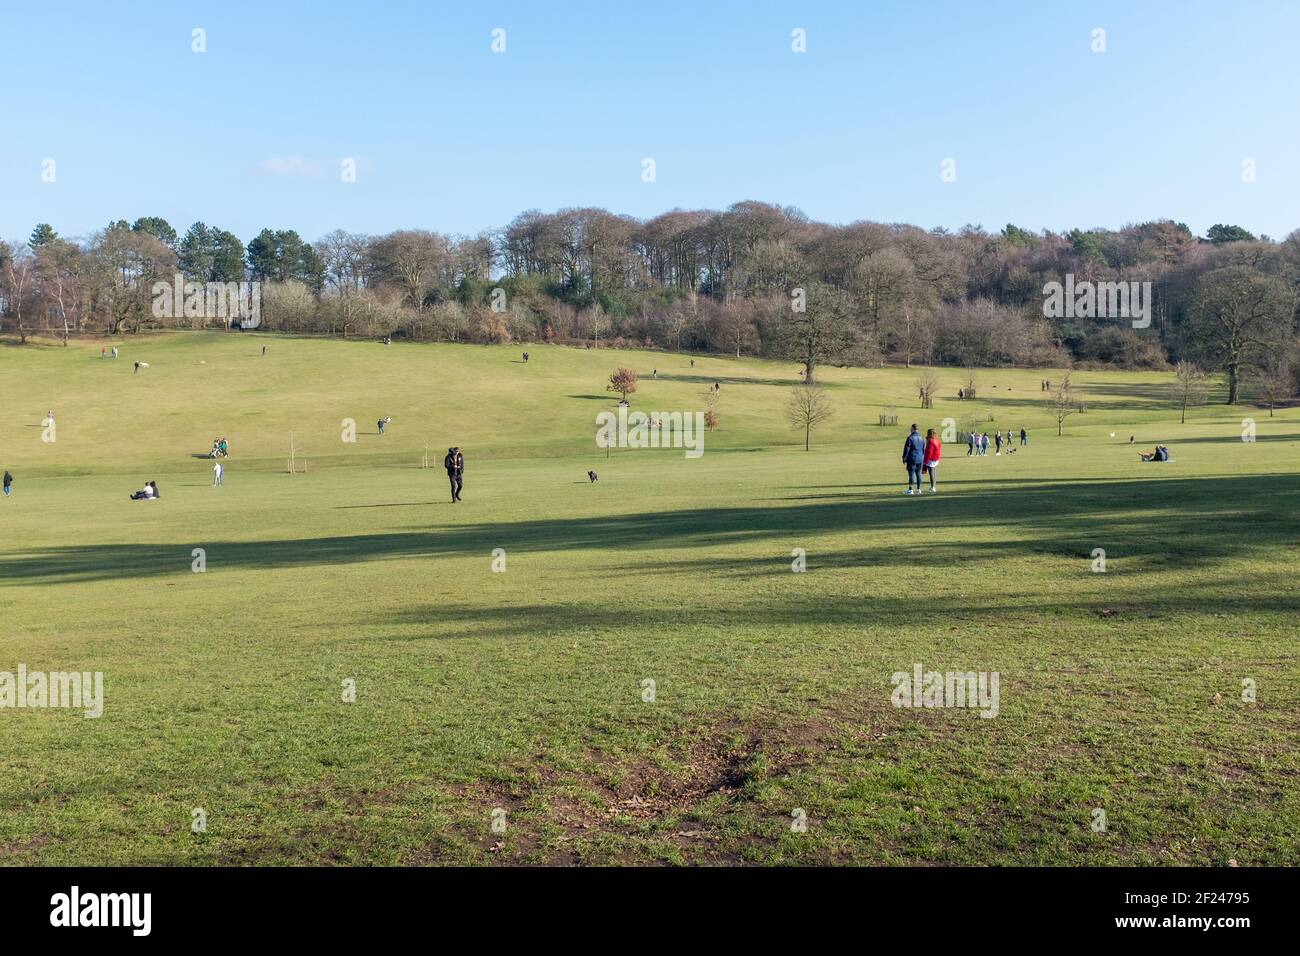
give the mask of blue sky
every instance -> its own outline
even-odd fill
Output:
[[[0,156],[0,236],[19,239],[44,220],[66,236],[84,235],[115,219],[160,214],[180,230],[199,219],[248,239],[263,227],[296,228],[309,241],[335,228],[374,233],[414,226],[467,234],[503,225],[522,209],[593,205],[645,218],[673,208],[721,208],[745,198],[796,206],[815,219],[840,223],[864,219],[956,228],[966,223],[1064,229],[1172,217],[1200,232],[1220,220],[1278,237],[1300,227],[1300,4],[1294,0],[1093,2],[613,2],[450,3],[426,2],[65,2],[53,6],[10,2],[0,20],[8,84]],[[341,182],[342,159],[357,160],[357,182]],[[791,52],[793,29],[806,29],[807,53]],[[207,53],[190,50],[195,27],[206,30]],[[1092,30],[1106,30],[1106,53],[1091,52]],[[492,29],[505,29],[506,53],[492,53]],[[1242,160],[1255,160],[1258,181],[1242,183]],[[56,182],[41,182],[42,160],[55,159]],[[956,182],[941,181],[941,161],[956,160]],[[656,182],[641,181],[644,158],[655,160]]]

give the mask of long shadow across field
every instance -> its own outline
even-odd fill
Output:
[[[488,555],[499,546],[515,552],[618,551],[628,567],[636,567],[634,551],[712,547],[772,539],[781,547],[815,541],[817,535],[857,530],[869,536],[864,553],[875,552],[881,562],[905,564],[951,562],[945,545],[960,545],[964,560],[1030,553],[1080,557],[1104,541],[1132,556],[1156,555],[1195,563],[1227,557],[1251,546],[1294,546],[1299,535],[1300,475],[1265,475],[1109,481],[1068,481],[1030,485],[1018,479],[977,483],[969,490],[956,490],[950,481],[946,493],[917,499],[896,494],[862,493],[827,500],[824,496],[780,504],[444,525],[405,532],[212,543],[207,546],[207,562],[214,567],[260,569],[301,566],[324,566],[390,558]],[[191,544],[129,543],[14,550],[0,554],[0,584],[106,580],[189,573]],[[898,547],[898,531],[917,544],[916,553]],[[871,534],[894,532],[878,549],[871,548]]]
[[[454,639],[535,637],[549,633],[570,633],[575,626],[626,631],[633,620],[636,629],[648,634],[661,627],[774,628],[806,625],[809,621],[850,634],[867,626],[892,626],[915,629],[918,621],[918,595],[886,589],[877,594],[837,594],[834,599],[783,594],[778,600],[766,595],[747,601],[728,600],[724,606],[692,606],[687,614],[679,607],[669,604],[647,606],[634,600],[541,603],[506,605],[432,603],[403,607],[382,615],[382,622],[403,626],[428,624]],[[1018,616],[1048,617],[1091,612],[1099,619],[1122,624],[1154,619],[1167,620],[1186,613],[1219,614],[1229,619],[1221,628],[1223,635],[1255,637],[1250,625],[1234,625],[1231,619],[1242,611],[1242,594],[1230,586],[1217,593],[1170,591],[1168,587],[1158,586],[1127,593],[1123,600],[1082,596],[1066,587],[1052,593],[1018,594],[1014,606],[998,616],[1003,623]],[[965,622],[978,631],[988,627],[990,610],[984,602],[967,605],[932,604],[925,609],[927,619],[949,625]],[[1300,597],[1280,591],[1280,580],[1273,591],[1249,602],[1254,614],[1294,614],[1300,610]],[[1140,656],[1147,641],[1125,630],[1125,639]],[[789,574],[787,564],[767,561],[763,574]],[[936,630],[918,630],[918,639],[934,639]],[[1024,633],[1014,632],[1007,640],[1022,642]],[[995,644],[1000,639],[988,633],[982,639]],[[712,562],[701,573],[717,573]],[[393,639],[422,639],[405,635]]]

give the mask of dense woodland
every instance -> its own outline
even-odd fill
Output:
[[[796,360],[813,376],[820,364],[937,364],[1162,368],[1181,361],[1223,374],[1230,402],[1246,394],[1282,403],[1297,391],[1296,327],[1300,314],[1300,229],[1281,240],[1218,224],[1202,238],[1172,220],[1123,227],[1036,233],[1009,224],[998,233],[970,225],[957,232],[867,221],[837,227],[812,221],[796,209],[743,201],[722,212],[675,210],[645,221],[592,208],[524,212],[499,231],[466,238],[417,229],[370,237],[337,230],[309,244],[292,230],[264,230],[246,244],[226,230],[195,222],[183,235],[156,216],[117,222],[85,239],[64,239],[48,224],[37,225],[27,243],[0,244],[0,317],[5,332],[24,343],[30,335],[134,334],[153,328],[226,324],[212,317],[158,319],[151,308],[153,284],[181,274],[196,282],[262,281],[261,328],[300,333],[490,343],[546,341],[762,355]],[[1072,274],[1077,281],[1151,282],[1151,327],[1139,331],[1120,318],[1045,318],[1044,286]]]

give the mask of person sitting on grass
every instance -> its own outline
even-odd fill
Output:
[[[160,497],[155,481],[150,481],[145,484],[143,488],[130,496],[131,500],[151,500]]]
[[[1155,461],[1158,462],[1164,462],[1168,461],[1168,451],[1166,447],[1158,444],[1150,454],[1139,452],[1139,456],[1142,461],[1147,462]]]

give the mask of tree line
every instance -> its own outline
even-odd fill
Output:
[[[526,211],[499,230],[468,237],[410,228],[375,237],[338,230],[309,243],[291,229],[264,229],[246,244],[228,230],[196,222],[182,235],[158,216],[115,222],[85,239],[65,239],[48,224],[37,225],[26,243],[0,243],[0,324],[23,342],[29,335],[132,334],[155,327],[193,328],[225,322],[209,315],[159,317],[151,307],[153,285],[181,275],[191,282],[262,282],[261,327],[289,332],[487,343],[550,341],[759,355],[796,360],[812,382],[820,365],[1097,366],[1156,369],[1183,361],[1222,374],[1232,403],[1247,389],[1292,398],[1300,369],[1295,339],[1300,312],[1300,229],[1279,240],[1220,223],[1198,237],[1183,223],[1161,220],[1105,229],[1033,232],[1010,224],[995,233],[971,224],[957,231],[872,222],[832,225],[811,220],[795,208],[743,201],[723,211],[675,210],[644,221],[596,208]],[[1149,283],[1150,327],[1084,310],[1055,315],[1044,306],[1047,287],[1068,277],[1076,283]]]

